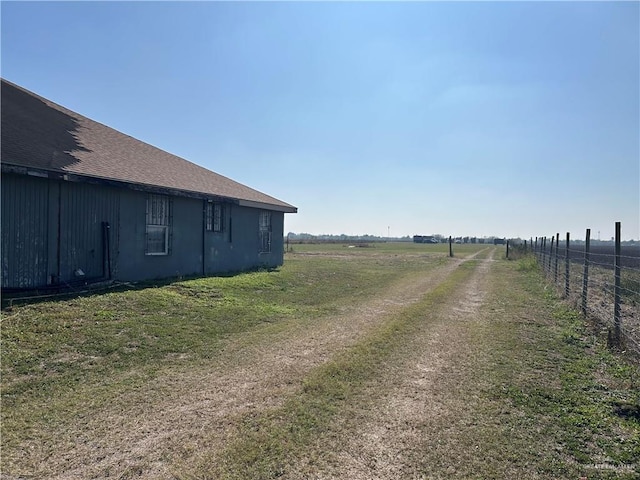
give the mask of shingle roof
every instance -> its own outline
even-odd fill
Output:
[[[187,193],[222,197],[292,213],[298,210],[293,206],[120,132],[65,108],[3,79],[1,85],[1,161],[6,164],[91,177],[137,185],[167,188]]]

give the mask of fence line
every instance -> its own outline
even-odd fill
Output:
[[[548,279],[554,283],[564,297],[578,308],[585,317],[591,318],[609,330],[609,344],[614,347],[633,351],[636,355],[640,355],[640,247],[623,247],[621,241],[621,223],[616,221],[614,246],[599,246],[595,247],[591,244],[590,229],[586,229],[584,248],[575,248],[567,232],[565,242],[561,242],[559,233],[550,237],[537,237],[524,244],[524,250],[529,253],[533,253]]]

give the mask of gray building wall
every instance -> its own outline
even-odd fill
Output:
[[[105,278],[110,268],[113,280],[131,281],[240,271],[261,267],[277,267],[283,264],[284,243],[283,239],[284,213],[271,211],[271,252],[260,254],[259,218],[261,210],[224,203],[223,232],[204,231],[205,200],[171,195],[170,250],[168,255],[146,255],[146,211],[148,194],[144,192],[107,186],[48,179],[14,174],[2,174],[2,288],[30,288],[79,280],[76,271],[81,268],[87,280]],[[109,223],[109,242],[105,237],[104,222]]]
[[[25,288],[46,285],[49,272],[48,256],[49,252],[48,238],[49,194],[49,183],[46,179],[17,175],[2,175],[2,221],[1,228],[2,248],[1,252],[2,262],[2,287],[12,287]]]
[[[59,283],[70,283],[79,279],[90,280],[103,278],[107,272],[107,245],[103,223],[109,223],[112,237],[118,235],[119,195],[116,189],[23,175],[2,174],[2,287],[17,288],[30,288]],[[117,249],[112,241],[110,251],[112,264],[117,262]]]
[[[117,279],[130,281],[181,276],[206,275],[247,270],[259,267],[275,267],[283,264],[283,243],[284,213],[272,211],[272,253],[259,253],[259,209],[243,207],[229,203],[223,204],[223,228],[221,232],[205,231],[204,226],[205,200],[171,196],[170,254],[166,255],[145,255],[146,210],[147,192],[123,191],[121,199],[121,222],[119,252],[120,264],[117,269]]]
[[[283,232],[284,228],[284,213],[272,211],[272,241],[270,253],[260,253],[259,216],[262,210],[227,204],[225,210],[223,232],[205,232],[205,274],[246,270],[259,267],[272,268],[282,265],[284,250]]]
[[[76,272],[83,271],[85,279],[102,279],[108,275],[107,259],[114,265],[118,265],[117,250],[117,241],[119,225],[120,195],[118,189],[74,182],[58,181],[51,184],[52,198],[50,203],[51,219],[49,223],[51,229],[49,235],[52,244],[56,243],[57,233],[53,230],[58,224],[54,216],[59,217],[59,233],[60,237],[58,246],[60,261],[56,269],[50,261],[50,272],[58,271],[58,275],[63,282],[80,278]],[[110,238],[107,242],[102,223],[109,223]],[[110,248],[111,254],[107,255],[107,244]],[[59,204],[54,200],[59,195]]]
[[[115,279],[130,281],[202,274],[202,200],[180,197],[170,197],[172,211],[169,232],[169,240],[170,250],[168,255],[146,255],[146,209],[148,193],[129,190],[121,190],[121,224],[119,246],[119,263]]]

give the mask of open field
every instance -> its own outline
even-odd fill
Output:
[[[591,261],[601,267],[613,269],[614,265],[615,249],[613,245],[607,246],[598,245],[590,247],[590,251]],[[621,250],[621,263],[621,268],[640,269],[640,246],[634,246],[622,245]],[[584,245],[572,245],[570,249],[571,260],[578,263],[582,263],[584,258],[584,253],[585,249]],[[559,250],[563,251],[562,242]]]
[[[640,473],[640,372],[637,366],[609,353],[599,337],[547,287],[532,258],[505,261],[503,246],[454,245],[455,258],[448,258],[448,245],[390,244],[362,248],[337,245],[295,245],[280,270],[149,285],[78,298],[14,307],[2,315],[2,478],[303,479],[575,478],[637,478]]]

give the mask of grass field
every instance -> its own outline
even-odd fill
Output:
[[[291,478],[638,478],[640,471],[640,373],[637,366],[611,354],[578,315],[560,302],[530,259],[507,261],[500,246],[454,245],[455,258],[448,258],[448,245],[386,244],[364,248],[345,245],[295,245],[279,270],[148,285],[84,297],[17,306],[2,314],[2,478]]]

